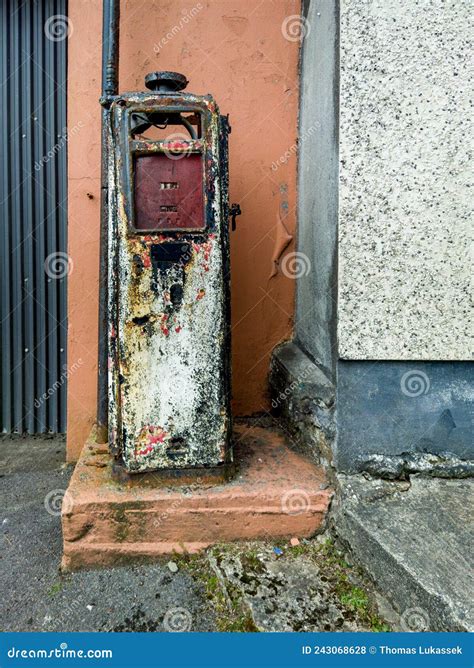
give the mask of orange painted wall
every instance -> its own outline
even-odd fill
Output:
[[[240,203],[244,215],[237,219],[237,231],[231,234],[232,289],[233,380],[234,410],[236,414],[250,414],[268,409],[267,382],[269,355],[276,344],[291,336],[295,282],[278,267],[275,274],[273,258],[277,256],[295,230],[296,178],[295,144],[297,135],[299,42],[285,38],[282,25],[287,17],[300,12],[300,0],[214,0],[195,2],[152,0],[121,0],[120,90],[143,90],[143,78],[148,71],[169,69],[184,73],[189,80],[188,90],[198,94],[213,93],[223,113],[229,113],[232,130],[230,137],[230,201]],[[100,194],[100,116],[101,0],[70,0],[69,74],[68,88],[69,164],[69,253],[74,266],[69,278],[69,368],[81,358],[80,368],[70,375],[68,390],[68,457],[75,460],[96,416],[98,250]],[[290,150],[292,157],[284,164],[279,158]],[[284,255],[293,252],[293,241],[284,250]]]

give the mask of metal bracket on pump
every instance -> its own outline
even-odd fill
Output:
[[[230,207],[229,214],[231,218],[231,227],[232,231],[236,231],[236,217],[241,215],[242,212],[239,204],[235,203],[233,203]]]

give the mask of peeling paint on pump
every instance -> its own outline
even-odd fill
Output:
[[[116,98],[110,109],[109,156],[109,305],[110,317],[109,340],[109,440],[112,451],[121,458],[130,473],[168,468],[213,467],[230,462],[230,349],[227,137],[228,125],[210,96],[196,96],[185,93],[167,94],[129,93]],[[171,159],[186,160],[186,155],[202,155],[202,182],[196,185],[204,191],[203,224],[192,230],[178,229],[142,232],[134,226],[134,186],[134,158],[169,153],[171,147],[174,153]],[[191,108],[202,115],[202,139],[185,141],[137,141],[129,131],[131,113],[177,113]]]

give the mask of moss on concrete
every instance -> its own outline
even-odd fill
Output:
[[[259,631],[255,623],[250,609],[243,597],[240,589],[224,577],[219,565],[225,554],[237,554],[244,569],[245,576],[254,578],[257,586],[261,574],[265,573],[266,568],[261,559],[262,546],[268,551],[269,545],[265,543],[241,543],[237,544],[221,544],[197,555],[175,555],[174,560],[195,579],[202,584],[208,602],[215,612],[219,631],[230,632]],[[378,614],[372,587],[362,570],[348,563],[344,553],[338,549],[332,539],[323,541],[305,541],[295,547],[289,546],[287,541],[272,542],[271,548],[279,547],[283,554],[277,558],[290,559],[300,557],[307,559],[317,566],[323,580],[328,586],[330,594],[338,601],[345,617],[349,620],[353,620],[357,625],[375,632],[386,632],[391,630],[389,626]]]
[[[241,593],[235,586],[228,582],[223,585],[211,565],[208,555],[204,554],[196,555],[176,555],[174,559],[176,563],[189,572],[203,586],[206,597],[216,614],[218,631],[225,632],[257,632],[258,630],[253,620],[250,610],[243,600]],[[210,555],[218,560],[220,547],[212,549]]]
[[[327,582],[347,613],[353,615],[356,622],[369,628],[374,632],[387,632],[391,630],[389,625],[379,617],[371,588],[364,572],[358,567],[348,563],[343,552],[336,545],[332,538],[328,538],[322,543],[311,541],[292,547],[287,547],[287,555],[292,556],[305,556],[311,559],[318,567],[321,573],[321,578]]]

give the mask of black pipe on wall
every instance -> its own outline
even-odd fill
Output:
[[[119,55],[120,0],[103,0],[102,66],[102,95],[101,99],[102,109],[101,144],[101,205],[100,228],[99,295],[98,358],[98,390],[97,413],[97,442],[108,442],[108,384],[107,380],[108,358],[108,318],[107,309],[108,231],[107,155],[107,127],[111,98],[118,93]]]

